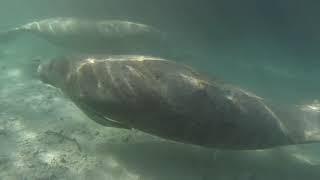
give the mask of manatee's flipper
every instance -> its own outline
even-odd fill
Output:
[[[76,105],[90,118],[96,122],[104,126],[117,128],[128,129],[132,129],[127,125],[122,123],[105,116],[104,116],[101,114],[100,114],[93,109],[88,106],[84,103],[82,103],[78,101],[75,102],[77,102]]]
[[[12,29],[12,30],[0,32],[0,43],[9,43],[17,38],[22,32],[20,29]]]

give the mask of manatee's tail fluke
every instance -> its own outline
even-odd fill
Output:
[[[279,117],[281,121],[288,131],[287,132],[288,137],[290,137],[291,141],[291,145],[303,144],[316,143],[320,143],[320,104],[316,99],[314,102],[305,104],[306,103],[292,106],[287,105],[273,104],[273,109]]]
[[[22,31],[19,29],[12,29],[12,30],[0,32],[0,44],[4,44],[9,43],[16,39],[21,33]]]

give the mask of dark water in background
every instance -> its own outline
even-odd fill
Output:
[[[174,40],[176,48],[180,50],[187,62],[196,66],[201,70],[238,84],[245,88],[249,89],[264,97],[287,101],[294,103],[318,98],[320,87],[318,82],[319,52],[320,26],[318,22],[320,4],[316,1],[283,0],[279,1],[275,0],[245,0],[241,1],[231,0],[163,0],[159,1],[153,0],[59,0],[52,1],[46,0],[30,0],[26,2],[19,0],[2,0],[0,14],[1,30],[36,19],[61,16],[127,19],[153,25],[170,34]]]
[[[101,18],[126,19],[152,25],[171,35],[173,46],[179,56],[185,63],[195,66],[198,70],[234,83],[259,95],[271,100],[289,103],[298,103],[319,98],[320,86],[318,82],[320,62],[318,59],[320,55],[320,24],[318,23],[320,2],[308,0],[302,1],[292,0],[166,0],[38,0],[0,0],[0,31],[35,20],[52,17],[67,16]],[[172,174],[178,174],[185,179],[209,179],[220,176],[216,179],[291,179],[289,173],[298,171],[301,176],[291,175],[300,180],[306,176],[317,180],[319,167],[309,167],[280,153],[272,151],[265,156],[252,156],[247,153],[238,152],[234,153],[226,152],[222,153],[212,165],[207,158],[211,155],[207,151],[193,152],[189,150],[183,151],[184,147],[177,146],[159,146],[143,148],[143,145],[124,145],[109,149],[117,156],[120,162],[128,161],[126,169],[131,169],[147,177],[156,174],[154,179],[177,179]],[[40,40],[23,38],[7,47],[0,46],[0,56],[16,52],[18,59],[3,58],[7,61],[0,64],[18,64],[27,65],[34,58],[55,56],[55,48]],[[31,97],[36,89],[31,89],[32,85],[21,85],[20,93],[27,87],[26,94],[20,94],[16,97],[7,97],[14,99],[11,103],[19,103],[27,94]],[[20,116],[40,119],[41,114],[48,120],[48,113],[41,113],[30,109],[28,117],[24,112]],[[265,178],[257,178],[248,172],[262,173]],[[308,149],[313,155],[317,154],[318,147]],[[226,178],[226,174],[241,174],[241,176],[234,175],[234,178]],[[0,108],[7,107],[9,111],[13,106],[7,106],[0,103]],[[156,151],[163,152],[157,157],[152,153]],[[14,81],[2,84],[13,86]],[[212,173],[208,166],[219,171]],[[49,112],[49,115],[58,116],[56,112]],[[17,108],[24,109],[23,105],[18,104]],[[40,108],[46,109],[41,103]],[[0,157],[0,166],[3,161]],[[139,164],[142,158],[144,163]],[[7,170],[1,167],[0,171]],[[11,72],[14,77],[16,72]],[[197,166],[196,171],[192,166]],[[5,116],[1,114],[0,119]]]

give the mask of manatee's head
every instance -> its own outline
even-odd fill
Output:
[[[70,62],[68,58],[64,57],[59,57],[61,58],[56,58],[51,60],[47,62],[42,63],[38,66],[38,70],[37,71],[40,77],[41,81],[47,84],[60,88],[62,88],[64,82],[69,70],[70,64]]]

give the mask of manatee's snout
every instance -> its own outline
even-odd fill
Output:
[[[38,72],[39,76],[41,76],[43,72],[43,67],[44,65],[43,64],[39,64],[37,70],[37,74]]]
[[[52,82],[50,80],[49,74],[50,75],[49,63],[41,63],[38,65],[37,72],[40,79],[43,83],[52,84]]]
[[[68,66],[68,62],[63,59],[57,58],[59,59],[55,59],[48,61],[50,62],[44,62],[39,64],[37,70],[38,75],[42,82],[48,84],[58,87],[60,87],[61,83],[63,83],[65,75],[67,74]]]

